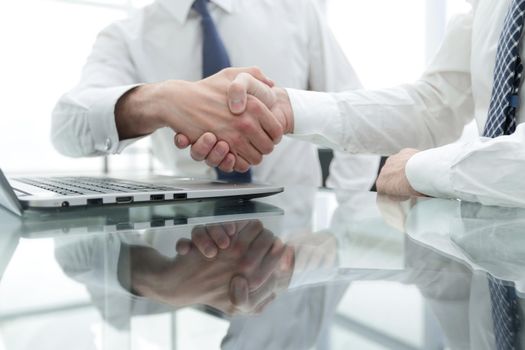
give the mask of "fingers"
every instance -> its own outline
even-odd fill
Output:
[[[248,161],[247,161],[243,158],[241,156],[237,156],[236,161],[234,168],[235,171],[243,173],[249,170],[250,169],[250,165]]]
[[[256,79],[269,86],[270,87],[274,87],[275,85],[274,81],[264,74],[260,68],[255,66],[250,67],[246,67],[228,68],[224,70],[231,80],[234,80],[238,75],[242,73],[246,73],[252,76]]]
[[[233,236],[237,231],[237,226],[235,222],[226,222],[221,224],[224,230],[229,237]]]
[[[209,153],[206,159],[206,164],[211,167],[218,167],[221,163],[225,161],[230,149],[228,144],[224,141],[218,141],[213,148]]]
[[[247,222],[243,228],[238,231],[239,232],[235,237],[234,241],[232,244],[232,248],[237,256],[244,256],[248,250],[248,249],[251,244],[258,236],[262,232],[264,228],[261,222],[257,220],[253,220]]]
[[[184,239],[180,239],[176,244],[176,252],[181,255],[185,255],[189,253],[191,249],[191,241],[188,239],[182,238]]]
[[[241,68],[242,71],[247,73],[251,75],[260,81],[271,87],[275,85],[274,81],[265,75],[259,67],[251,67],[243,69]]]
[[[250,96],[248,100],[247,112],[237,118],[234,122],[233,126],[238,134],[232,138],[230,144],[233,153],[243,158],[250,164],[256,165],[260,163],[264,154],[268,154],[272,152],[274,148],[274,143],[279,142],[283,134],[282,127],[269,109],[263,104],[255,98]],[[270,136],[266,129],[273,135]]]
[[[283,126],[266,105],[265,105],[255,98],[249,96],[248,100],[248,104],[245,117],[249,117],[258,122],[258,124],[265,132],[254,135],[263,138],[251,139],[262,154],[269,154],[273,149],[273,145],[279,143],[283,135]],[[273,143],[271,146],[268,140],[268,136]]]
[[[207,165],[211,167],[217,167],[225,172],[232,172],[235,167],[237,159],[234,154],[230,152],[230,146],[224,141],[218,141],[215,135],[211,133],[205,133],[192,145],[190,153],[192,158],[197,161],[205,160]],[[175,138],[175,143],[177,147],[181,149],[186,148],[190,141],[185,135],[177,134]],[[249,167],[246,162],[241,162],[239,166],[248,169]]]
[[[230,147],[228,143],[224,141],[218,141],[217,137],[212,133],[208,132],[203,134],[191,147],[190,156],[196,161],[205,161],[209,166],[214,167],[220,166],[228,171],[232,171],[234,167],[247,171],[251,164],[260,164],[263,156],[260,149],[267,153],[271,152],[274,146],[273,143],[263,130],[257,130],[257,126],[251,125],[242,127],[246,134],[246,138],[236,143],[239,155],[245,160],[236,165],[238,158],[230,151]],[[259,146],[255,147],[248,139],[249,137],[253,138],[255,143]],[[181,137],[182,143],[184,142],[184,137]]]
[[[281,140],[284,132],[284,127],[281,123],[270,110],[268,106],[264,104],[260,105],[260,101],[254,100],[254,107],[256,114],[256,120],[258,120],[261,126],[269,137],[273,140],[274,145],[278,144]],[[265,149],[260,149],[263,154],[268,154],[273,150],[273,146],[267,153]],[[254,111],[248,108],[248,113],[252,113]]]
[[[200,252],[206,257],[211,259],[215,257],[218,253],[218,249],[215,243],[212,239],[208,234],[204,226],[196,226],[192,231],[192,241]]]
[[[256,272],[250,276],[249,281],[249,286],[250,292],[259,289],[273,274],[279,270],[282,258],[286,250],[286,246],[282,242],[280,239],[274,239],[272,246],[266,252],[258,262],[258,266]]]
[[[176,134],[174,140],[174,142],[177,148],[182,149],[184,149],[190,146],[191,144],[191,142],[188,137],[182,134]]]
[[[230,243],[230,239],[228,234],[222,224],[215,224],[211,225],[206,225],[206,230],[213,241],[217,246],[217,247],[221,249],[225,249],[229,247]]]
[[[233,305],[241,309],[247,305],[249,300],[249,293],[248,282],[245,277],[239,276],[234,276],[230,283],[230,299]]]
[[[228,103],[230,110],[233,114],[242,114],[246,109],[248,95],[251,95],[257,98],[269,108],[270,108],[276,103],[276,97],[270,85],[263,82],[259,73],[254,71],[256,76],[246,72],[240,73],[232,82],[228,90]]]
[[[272,247],[275,239],[274,235],[268,230],[263,230],[251,244],[249,249],[246,254],[240,266],[244,273],[249,276],[256,271],[259,267],[263,259]]]
[[[258,290],[250,293],[248,286],[248,282],[245,277],[237,275],[233,277],[230,283],[230,290],[229,294],[231,303],[237,309],[244,313],[253,313],[257,314],[262,312],[266,306],[276,298],[274,291],[276,284],[274,279],[269,280],[265,285]]]
[[[234,169],[236,161],[236,157],[232,153],[228,153],[226,157],[224,159],[219,165],[218,168],[224,172],[232,172]]]
[[[197,161],[202,161],[206,159],[218,141],[215,135],[212,133],[205,133],[192,145],[190,154],[193,159]]]
[[[211,259],[216,257],[219,252],[219,249],[223,250],[229,248],[233,237],[237,231],[237,227],[235,223],[226,223],[224,224],[212,224],[204,226],[196,226],[192,231],[192,241],[185,239],[178,240],[176,248],[178,253],[184,255],[188,253],[193,243],[198,250],[206,257]]]

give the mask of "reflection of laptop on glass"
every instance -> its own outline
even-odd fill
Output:
[[[202,225],[260,219],[284,215],[284,211],[272,205],[255,201],[242,202],[234,201],[192,201],[184,203],[180,202],[168,205],[115,206],[103,207],[70,209],[66,211],[29,211],[20,217],[0,207],[0,253],[8,241],[9,236],[14,233],[18,236],[25,238],[57,237],[65,234],[74,235],[111,234],[121,232],[135,232],[143,230],[167,230],[191,228],[197,225]],[[0,266],[2,261],[0,254]]]
[[[230,184],[217,181],[188,179],[164,176],[152,176],[134,179],[119,179],[104,177],[53,177],[19,178],[7,179],[0,169],[0,204],[20,216],[24,209],[60,208],[138,203],[165,202],[200,199],[225,198],[256,198],[282,192],[282,187],[253,184]]]
[[[237,201],[192,201],[185,203],[180,202],[170,205],[116,206],[72,209],[65,211],[29,211],[23,216],[18,216],[0,207],[0,282],[13,257],[20,242],[29,238],[38,238],[59,237],[65,234],[70,235],[87,235],[112,234],[123,232],[135,233],[144,230],[151,232],[167,232],[171,235],[175,232],[189,232],[197,225],[218,224],[248,220],[261,220],[283,215],[285,211],[272,205],[255,201],[241,203]]]

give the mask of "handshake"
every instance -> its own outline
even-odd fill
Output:
[[[209,166],[216,167],[226,172],[246,172],[251,166],[261,163],[263,156],[272,152],[275,145],[279,143],[283,135],[293,131],[293,114],[288,95],[284,89],[274,87],[274,83],[257,68],[228,68],[206,79],[196,82],[173,80],[140,86],[130,91],[120,98],[115,109],[116,122],[121,140],[149,134],[160,128],[168,127],[176,132],[175,145],[181,149],[191,147],[191,157],[197,161],[205,161]]]

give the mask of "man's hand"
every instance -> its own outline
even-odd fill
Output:
[[[412,156],[420,151],[413,149],[405,149],[398,153],[388,158],[377,180],[377,192],[383,194],[395,196],[405,196],[409,197],[414,196],[424,196],[412,188],[406,176],[405,170],[407,163]]]
[[[237,115],[242,115],[246,110],[249,99],[253,96],[265,104],[281,124],[284,134],[292,133],[294,128],[293,113],[287,91],[281,88],[273,88],[267,82],[259,80],[257,77],[247,73],[240,73],[231,84],[228,90],[228,104],[231,112]],[[207,164],[212,167],[218,167],[223,171],[228,172],[239,169],[239,160],[235,155],[230,152],[230,145],[217,139],[215,135],[208,133],[200,137],[198,141],[193,144],[191,148],[191,155],[194,160],[199,161],[205,160]],[[186,135],[178,134],[175,139],[175,145],[179,148],[183,149],[191,145],[191,141]]]
[[[227,99],[231,85],[242,72],[256,77],[261,85],[274,84],[256,68],[229,68],[199,82],[189,82],[172,80],[154,84],[146,84],[129,91],[119,100],[115,109],[116,123],[120,138],[125,139],[148,134],[162,127],[171,127],[175,132],[185,135],[187,142],[194,143],[206,132],[214,133],[218,141],[224,141],[228,146],[228,153],[235,157],[235,168],[239,171],[248,171],[250,164],[259,164],[262,160],[262,155],[270,153],[283,136],[283,125],[266,106],[276,103],[268,99],[271,95],[258,99],[252,96],[247,96],[242,114],[234,114],[230,111]],[[219,156],[212,157],[210,161],[215,161]],[[236,107],[240,101],[232,101]]]

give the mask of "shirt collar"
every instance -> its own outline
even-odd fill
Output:
[[[190,12],[192,5],[195,0],[159,0],[160,4],[166,8],[181,24],[184,24]],[[209,0],[216,5],[221,8],[228,13],[231,13],[233,9],[233,0]]]

